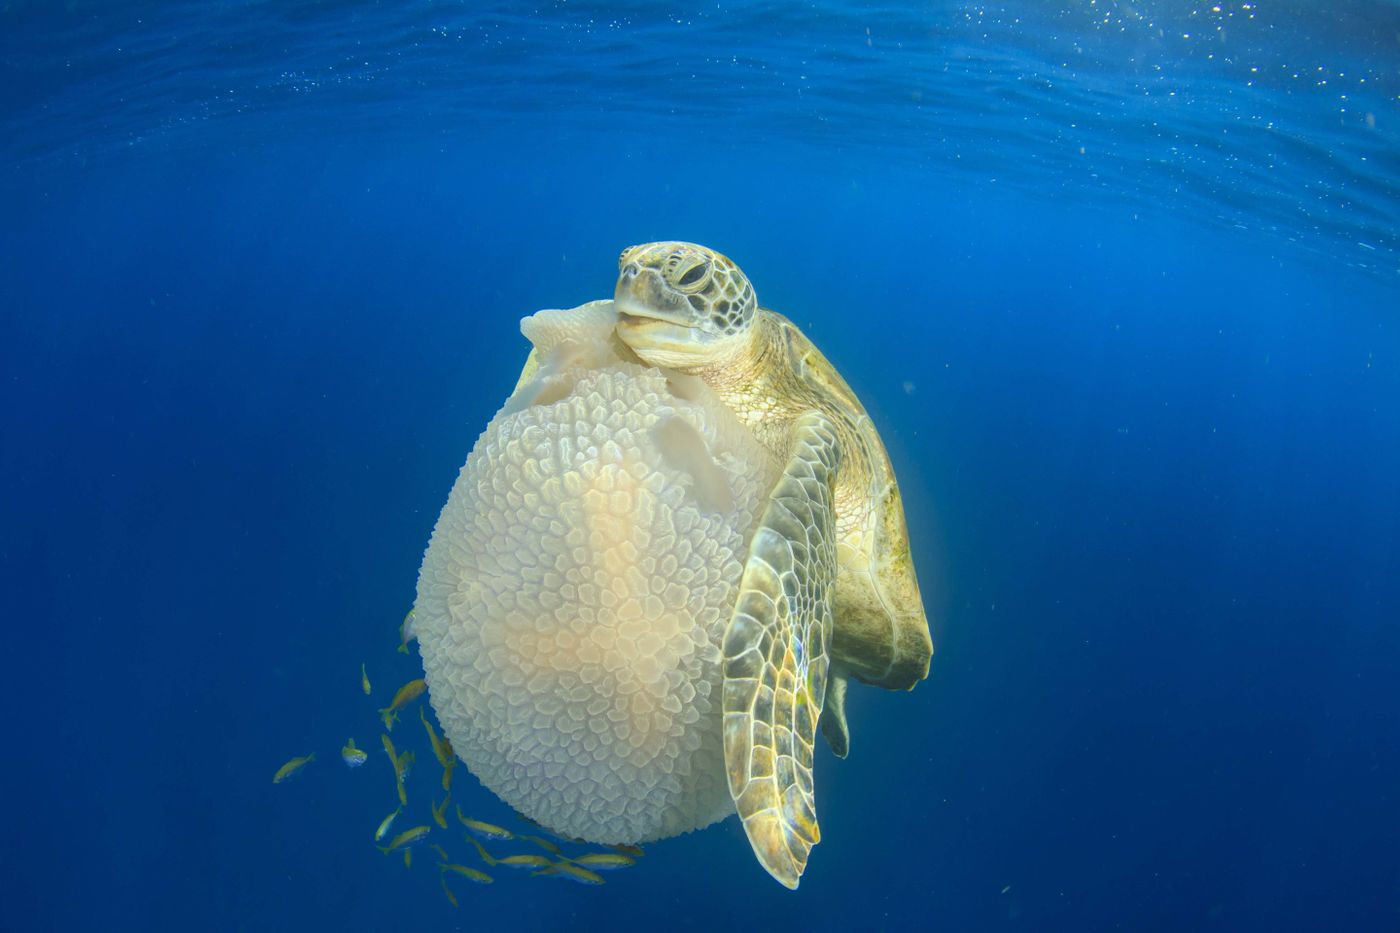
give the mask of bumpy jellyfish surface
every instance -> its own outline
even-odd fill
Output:
[[[697,379],[642,366],[612,334],[617,314],[606,300],[565,311],[543,311],[521,322],[538,361],[478,440],[462,468],[433,532],[420,572],[414,618],[432,704],[447,736],[468,768],[508,805],[560,834],[602,843],[644,842],[700,828],[733,812],[723,763],[720,643],[733,608],[752,531],[778,469],[747,428]]]

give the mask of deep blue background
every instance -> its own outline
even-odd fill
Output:
[[[8,929],[378,929],[522,926],[1030,929],[1393,929],[1400,923],[1400,292],[1393,274],[1348,270],[1310,230],[1272,237],[1219,224],[1165,194],[1156,206],[996,183],[791,138],[736,140],[665,124],[624,137],[539,115],[485,123],[468,140],[409,134],[304,133],[10,166],[0,188],[0,581],[8,632],[2,927]],[[909,694],[853,691],[851,758],[816,764],[823,839],[796,895],[778,888],[757,866],[735,821],[661,844],[598,890],[502,873],[490,889],[458,884],[459,912],[444,900],[427,856],[406,871],[367,843],[394,796],[382,755],[351,773],[336,758],[346,735],[377,749],[375,706],[415,668],[392,648],[431,525],[474,438],[511,388],[527,348],[516,327],[522,315],[610,294],[621,247],[667,237],[720,247],[750,274],[762,302],[794,318],[848,377],[881,426],[901,480],[938,653],[928,681]],[[479,818],[510,822],[508,811],[460,769],[454,799]],[[281,761],[315,748],[319,759],[295,782],[268,783]],[[420,790],[437,778],[412,718],[394,734],[418,745]],[[376,684],[373,702],[358,692],[361,661]],[[454,832],[453,856],[474,863]]]

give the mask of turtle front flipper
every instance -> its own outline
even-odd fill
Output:
[[[757,858],[777,881],[795,890],[812,848],[821,838],[815,811],[812,772],[815,735],[825,696],[833,625],[833,596],[836,562],[832,487],[840,456],[835,427],[825,415],[809,410],[794,423],[789,457],[753,535],[735,609],[724,636],[723,730],[725,759],[730,791]]]
[[[828,684],[820,724],[821,730],[835,756],[842,759],[847,757],[849,750],[849,729],[845,709],[845,703],[848,685],[848,677],[836,670],[829,671]]]

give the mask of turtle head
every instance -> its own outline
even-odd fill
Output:
[[[615,296],[619,337],[650,365],[693,372],[720,364],[749,345],[757,305],[753,288],[739,268],[724,255],[702,246],[681,242],[660,242],[631,247],[621,254]]]

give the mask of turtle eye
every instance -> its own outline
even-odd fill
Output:
[[[703,279],[707,276],[710,268],[710,264],[707,260],[687,270],[678,280],[677,284],[682,287],[693,287],[701,283]]]

